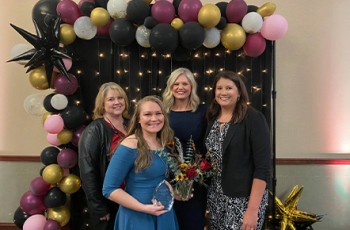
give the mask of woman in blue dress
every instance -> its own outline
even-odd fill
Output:
[[[164,158],[164,155],[170,154],[166,147],[173,139],[173,132],[169,126],[169,122],[162,104],[161,100],[154,96],[147,96],[138,102],[134,113],[130,123],[128,135],[121,143],[113,156],[106,173],[103,188],[103,192],[104,196],[120,205],[116,218],[114,230],[119,230],[178,230],[178,225],[175,213],[173,209],[167,210],[160,203],[152,201],[154,191],[157,185],[165,179],[168,171],[168,167]],[[126,185],[125,190],[119,187],[124,180]]]
[[[189,151],[185,151],[191,148],[192,141],[195,145],[197,150],[203,155],[206,153],[204,147],[203,141],[206,128],[206,107],[204,104],[200,104],[200,100],[197,94],[197,84],[191,71],[186,68],[178,68],[172,72],[167,81],[167,86],[163,94],[163,101],[165,109],[169,116],[170,125],[173,130],[175,135],[180,141],[184,155],[190,155]],[[175,200],[174,207],[181,230],[203,230],[205,225],[205,218],[207,194],[207,190],[204,186],[194,182],[193,189],[193,197],[187,201]]]

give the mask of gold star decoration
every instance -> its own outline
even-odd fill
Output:
[[[292,190],[283,204],[278,197],[275,197],[276,213],[275,219],[280,222],[280,230],[288,230],[286,229],[294,230],[298,229],[298,226],[308,226],[312,224],[321,220],[322,216],[305,212],[303,211],[297,210],[297,205],[301,196],[303,190],[303,186],[299,188],[297,184]]]

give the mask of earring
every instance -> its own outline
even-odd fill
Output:
[[[240,100],[240,96],[238,96],[237,99],[238,102]]]

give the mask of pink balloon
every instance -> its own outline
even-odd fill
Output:
[[[109,35],[109,30],[110,26],[114,20],[112,19],[109,20],[111,21],[104,26],[102,27],[97,27],[97,35],[102,36],[104,37]]]
[[[58,74],[54,82],[54,87],[58,94],[59,93],[65,95],[71,95],[75,93],[79,86],[79,84],[77,78],[76,79],[75,75],[69,73],[70,80],[69,80],[62,74]]]
[[[226,15],[228,22],[233,23],[240,23],[245,15],[247,14],[248,8],[248,7],[244,0],[232,0],[227,4],[226,11]]]
[[[23,226],[23,230],[43,230],[45,225],[47,221],[45,217],[46,216],[40,215],[42,214],[39,214],[31,216],[24,222]]]
[[[24,212],[28,213],[30,215],[39,214],[43,213],[46,208],[44,203],[43,196],[36,196],[29,191],[27,191],[27,192],[23,194],[20,200],[20,206]]]
[[[259,33],[253,33],[255,34],[250,34],[247,36],[246,41],[243,47],[243,49],[246,55],[252,57],[257,57],[261,55],[265,50],[266,46],[266,41],[264,37]]]
[[[282,38],[286,33],[288,29],[288,23],[286,19],[283,16],[279,15],[272,15],[264,18],[264,21],[260,33],[261,31],[261,35],[265,38],[272,41]]]
[[[178,14],[180,18],[184,23],[192,21],[198,22],[198,14],[202,6],[202,4],[200,0],[182,0],[179,5],[178,10]]]
[[[78,146],[79,140],[86,126],[83,126],[79,128],[73,133],[73,136],[71,142],[74,146]]]
[[[67,58],[63,58],[62,60],[67,71],[69,71],[71,69],[72,65],[72,59]],[[54,66],[53,69],[53,71],[58,73],[61,72],[57,69],[58,68]]]
[[[61,144],[57,138],[57,134],[48,133],[47,135],[47,139],[48,143],[50,143],[52,145],[57,146],[61,145]]]
[[[175,17],[175,9],[172,3],[168,2],[169,1],[161,0],[163,1],[158,1],[152,6],[151,11],[151,16],[159,23],[171,23],[171,22]]]
[[[58,14],[61,18],[63,22],[73,25],[76,20],[82,15],[78,6],[74,1],[70,0],[61,0],[57,5],[56,10]]]
[[[41,176],[38,176],[31,181],[29,189],[32,194],[37,196],[41,196],[45,195],[50,188],[52,186],[49,183],[45,182]]]
[[[69,148],[64,148],[66,149],[62,149],[58,155],[57,158],[58,165],[59,165],[63,168],[72,168],[77,164],[78,160],[78,156],[76,152],[76,151],[73,150]]]
[[[57,134],[63,130],[64,126],[64,122],[61,116],[56,114],[50,116],[45,120],[44,124],[44,128],[48,133]]]
[[[57,221],[49,219],[48,219],[44,226],[43,230],[60,230],[62,229],[60,225]]]

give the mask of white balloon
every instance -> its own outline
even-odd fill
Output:
[[[151,47],[149,39],[150,37],[151,30],[146,28],[144,25],[142,25],[137,28],[135,36],[136,38],[137,43],[141,46],[147,48]]]
[[[261,28],[263,24],[263,19],[261,15],[255,12],[251,12],[247,14],[246,14],[242,20],[242,23],[241,23],[244,30],[248,33],[252,34],[257,32],[260,31]]]
[[[44,107],[43,103],[46,96],[45,94],[37,93],[38,94],[33,94],[26,97],[24,101],[24,108],[27,113],[33,115],[37,116],[41,116],[46,112],[47,112]]]
[[[126,17],[126,13],[127,5],[128,5],[126,0],[109,0],[107,4],[107,10],[112,18],[124,18]]]
[[[74,31],[78,37],[85,40],[89,40],[96,36],[97,31],[97,27],[93,24],[88,16],[81,16],[83,17],[79,17],[74,23],[74,27],[73,25]]]
[[[24,44],[20,43],[15,45],[14,45],[11,50],[11,59],[28,51],[32,49],[33,49],[33,47],[28,45],[29,44]],[[22,65],[25,65],[30,60],[18,60],[20,61],[15,61],[18,63]]]
[[[53,108],[55,108],[57,110],[62,110],[66,108],[68,104],[68,100],[66,96],[62,94],[55,94],[51,99],[51,101],[50,101]]]
[[[213,27],[214,28],[206,29],[205,30],[205,39],[203,43],[203,45],[207,48],[213,48],[219,45],[220,43],[220,32],[217,28]]]

